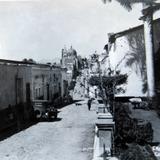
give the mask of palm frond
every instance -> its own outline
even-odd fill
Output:
[[[126,66],[131,67],[132,67],[135,62],[135,58],[133,57],[129,58],[128,58],[126,62]]]
[[[160,3],[154,3],[153,5],[149,6],[149,7],[142,10],[143,15],[146,16],[150,13],[152,13],[153,11],[153,13],[159,10],[160,10]]]
[[[103,3],[110,2],[113,0],[102,0]]]
[[[128,1],[130,3],[142,3],[149,4],[153,4],[158,0],[126,0],[124,1]],[[122,1],[124,0],[122,0],[120,0]]]
[[[116,0],[119,4],[120,2],[120,5],[127,9],[129,12],[131,10],[133,5],[137,3],[153,4],[156,4],[154,3],[158,0]],[[102,0],[104,4],[105,3],[108,1],[109,2],[113,1],[111,0]]]
[[[138,54],[138,52],[132,52],[127,55],[129,55],[126,60],[125,65],[128,67],[133,68],[136,74],[141,76],[143,79],[145,72],[144,74],[145,70],[145,63],[143,61],[143,56],[142,54]]]
[[[132,8],[132,3],[130,1],[126,0],[117,0],[120,4],[122,6],[128,10],[129,12]]]

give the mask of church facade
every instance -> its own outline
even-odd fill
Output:
[[[75,69],[76,70],[78,70],[78,63],[77,52],[76,50],[72,48],[72,45],[68,50],[65,46],[62,50],[62,55],[61,64],[62,68],[66,68],[67,70],[67,76],[69,81],[71,82],[71,81],[74,76]]]

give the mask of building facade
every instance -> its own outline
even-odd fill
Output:
[[[67,74],[67,70],[62,68],[58,66],[54,66],[41,64],[41,65],[32,66],[32,76],[33,96],[33,100],[45,100],[52,101],[55,99],[60,97],[63,98],[63,97],[68,95],[68,83]]]
[[[78,70],[78,61],[77,54],[76,50],[72,48],[72,47],[71,45],[70,49],[65,49],[67,48],[62,49],[62,57],[61,62],[62,68],[67,68],[67,78],[71,83],[72,78],[74,77],[75,71],[76,70]]]
[[[54,66],[47,64],[39,64],[26,62],[22,61],[0,60],[0,132],[8,126],[15,125],[19,129],[27,122],[32,120],[34,113],[32,102],[39,100],[43,100],[54,103],[55,99],[59,98],[63,100],[64,97],[68,96],[68,87],[67,70],[60,67]]]
[[[31,67],[32,79],[32,91],[33,95],[32,97],[32,101],[37,100],[49,100],[50,98],[49,87],[50,89],[50,66],[44,65],[36,65]]]
[[[109,45],[109,61],[111,69],[115,72],[119,72],[123,74],[128,74],[128,82],[126,86],[125,87],[125,93],[121,94],[121,96],[146,96],[147,91],[147,87],[146,66],[145,52],[144,37],[144,29],[143,25],[141,25],[136,27],[117,33],[109,35],[108,47]],[[154,44],[154,49],[155,53],[156,53],[159,47],[160,37],[160,19],[158,19],[153,22]]]
[[[24,103],[30,101],[32,95],[30,91],[31,89],[31,67],[24,64],[12,63],[9,61],[0,61],[0,107],[1,109],[9,107],[7,106],[10,105],[15,105],[19,103]]]

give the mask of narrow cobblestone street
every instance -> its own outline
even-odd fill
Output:
[[[7,160],[46,160],[44,159],[51,160],[60,160],[64,159],[69,160],[75,160],[75,159],[79,160],[83,159],[84,160],[88,160],[92,158],[92,152],[94,136],[94,130],[95,112],[93,108],[90,112],[87,109],[87,105],[85,104],[78,106],[73,104],[61,110],[59,117],[62,120],[55,122],[42,122],[23,131],[1,142],[0,143],[0,159]]]
[[[87,99],[78,103],[82,105],[71,104],[62,109],[58,117],[59,119],[53,122],[41,122],[5,140],[0,142],[0,159],[7,160],[76,160],[88,160],[92,159],[93,148],[94,134],[94,125],[96,118],[95,104],[92,105],[91,111],[88,111],[87,104],[86,105]],[[77,92],[80,87],[76,85]]]

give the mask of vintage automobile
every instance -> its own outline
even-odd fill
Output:
[[[50,121],[54,119],[57,119],[59,111],[54,107],[47,101],[43,100],[37,100],[33,101],[33,106],[35,113],[36,118],[39,120],[46,120]]]
[[[49,121],[53,119],[57,119],[57,118],[59,111],[57,109],[53,107],[48,107],[50,108],[46,108],[45,117],[43,117],[49,120]]]

